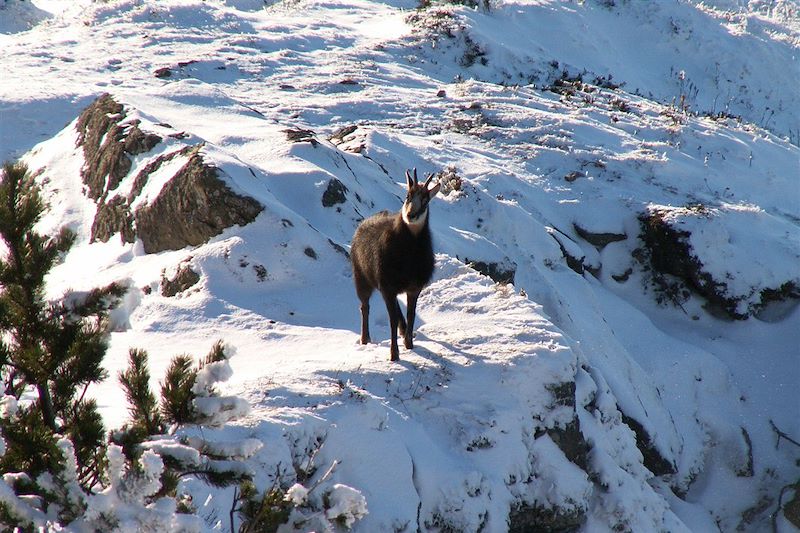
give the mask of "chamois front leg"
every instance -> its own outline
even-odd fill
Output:
[[[404,336],[404,345],[406,349],[413,349],[413,335],[415,319],[415,310],[417,301],[420,291],[411,291],[406,294],[407,300],[407,324]]]
[[[387,308],[387,312],[389,316],[391,337],[390,352],[390,361],[399,361],[399,350],[397,342],[399,319],[400,315],[399,308],[396,297],[397,296],[383,292],[382,294]]]

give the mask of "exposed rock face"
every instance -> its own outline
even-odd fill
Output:
[[[584,438],[580,428],[580,422],[576,413],[566,426],[548,429],[547,433],[553,441],[562,451],[566,458],[585,471],[589,471],[588,460],[589,452],[591,448]],[[574,381],[551,385],[547,388],[553,396],[553,407],[561,406],[569,408],[574,412],[576,408],[575,396],[576,386]]]
[[[162,285],[161,294],[166,297],[171,297],[193,286],[200,281],[200,275],[189,266],[184,264],[179,267],[177,272],[171,280],[162,275]]]
[[[750,287],[750,293],[734,292],[729,286],[732,276],[713,276],[702,262],[700,253],[708,250],[694,250],[691,243],[692,232],[679,226],[680,220],[692,219],[697,231],[701,231],[704,224],[709,225],[715,222],[713,210],[699,205],[679,208],[654,207],[639,215],[641,231],[640,237],[645,249],[637,258],[651,271],[651,279],[658,295],[659,302],[669,301],[679,305],[688,298],[691,290],[707,300],[706,310],[723,318],[742,320],[747,319],[771,302],[800,298],[800,288],[794,280],[787,280],[772,287],[762,285]],[[756,249],[747,253],[758,253]]]
[[[516,271],[516,267],[509,265],[496,262],[487,262],[465,258],[464,262],[469,266],[484,275],[489,277],[497,283],[513,283],[514,281]]]
[[[664,273],[673,276],[710,300],[723,303],[713,279],[702,271],[702,265],[698,259],[692,255],[688,240],[690,233],[686,231],[673,228],[666,222],[661,211],[654,211],[641,214],[639,218],[642,232],[641,238],[648,253],[649,266],[652,270],[654,281],[659,289],[665,293],[669,299],[674,300],[671,295],[677,292],[677,288],[671,286],[670,281],[664,278]]]
[[[586,270],[596,276],[599,271],[599,267],[593,266],[588,263],[586,256],[578,245],[568,236],[564,233],[556,229],[549,232],[557,243],[566,262],[567,266],[579,275],[583,275]]]
[[[575,397],[576,385],[574,381],[570,381],[551,385],[547,387],[552,396],[552,408],[567,408],[573,412],[572,420],[562,427],[553,427],[538,433],[535,438],[549,436],[568,460],[586,472],[590,472],[588,457],[591,447],[582,434],[577,414]],[[566,508],[535,505],[521,502],[511,507],[508,518],[508,531],[514,533],[543,532],[566,532],[577,531],[586,522],[586,509],[581,506]]]
[[[794,485],[794,496],[784,505],[783,510],[784,515],[788,521],[800,529],[800,481]]]
[[[556,239],[563,256],[565,259],[568,267],[578,274],[583,275],[585,269],[583,262],[584,256],[578,257],[569,252],[560,239]]]
[[[115,189],[131,169],[132,164],[129,156],[148,152],[163,139],[157,135],[143,132],[138,128],[139,120],[125,121],[126,114],[123,106],[115,101],[107,92],[101,96],[82,112],[77,122],[78,136],[78,146],[82,146],[86,162],[81,172],[83,181],[88,187],[90,197],[96,200],[100,199],[107,191]]]
[[[622,241],[627,239],[627,234],[621,233],[623,234],[607,232],[593,232],[584,228],[577,224],[572,224],[576,232],[580,237],[599,249],[603,248],[609,244],[616,242]]]
[[[157,135],[141,131],[138,120],[126,121],[125,109],[108,94],[104,94],[88,107],[78,119],[78,143],[83,149],[86,162],[81,174],[90,197],[96,201],[98,208],[92,228],[91,240],[107,241],[118,232],[124,242],[134,242],[137,237],[142,240],[146,253],[154,253],[202,244],[232,225],[244,225],[253,221],[263,208],[255,199],[235,194],[220,177],[220,170],[204,161],[200,151],[202,145],[184,146],[153,158],[143,166],[136,176],[130,176],[132,164],[129,156],[147,153],[163,139]],[[178,157],[186,160],[154,197],[132,209],[131,207],[147,186],[150,176]],[[125,179],[133,181],[126,196],[114,193]]]
[[[328,183],[326,190],[323,194],[321,202],[324,207],[331,207],[335,205],[346,201],[346,193],[348,189],[342,182],[335,178],[332,178]]]
[[[580,530],[586,519],[585,514],[577,511],[566,512],[557,508],[546,508],[542,506],[533,506],[522,504],[512,508],[508,520],[508,533],[566,533]]]
[[[315,134],[313,130],[297,128],[295,129],[290,129],[284,130],[287,136],[287,140],[294,142],[310,142],[313,146],[317,146],[318,142],[315,138]]]
[[[203,145],[196,146],[188,146],[182,149],[167,153],[159,156],[147,163],[139,172],[134,179],[132,189],[128,196],[128,202],[131,202],[140,194],[147,183],[149,176],[161,168],[162,165],[172,160],[176,157],[184,155],[190,155],[198,151]]]
[[[128,206],[127,201],[121,197],[115,197],[106,203],[102,202],[98,202],[98,209],[92,227],[91,236],[91,240],[96,241],[107,242],[114,234],[120,233],[123,242],[134,243],[136,235],[133,226],[133,218]]]
[[[146,254],[179,249],[189,245],[198,245],[219,234],[225,229],[234,225],[245,225],[253,221],[264,207],[252,198],[236,195],[218,178],[217,169],[204,163],[201,156],[196,153],[189,160],[165,186],[153,202],[138,209],[134,215],[137,232],[143,243]]]
[[[754,467],[753,450],[752,441],[748,431],[743,427],[741,427],[741,432],[746,451],[746,462],[735,470],[738,477],[753,477],[755,473]]]
[[[655,446],[651,437],[639,422],[623,413],[622,414],[623,421],[635,434],[637,447],[643,455],[643,465],[655,475],[658,476],[676,473],[677,469],[675,464],[662,455]]]

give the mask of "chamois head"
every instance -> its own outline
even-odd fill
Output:
[[[417,178],[416,167],[413,170],[413,178],[407,169],[405,175],[407,180],[408,192],[401,210],[402,218],[405,224],[410,228],[412,232],[417,233],[423,228],[427,220],[428,212],[428,205],[431,198],[439,191],[440,183],[438,183],[430,189],[428,188],[435,175],[429,174],[425,182],[421,185]]]

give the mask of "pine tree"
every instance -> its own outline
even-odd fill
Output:
[[[0,238],[2,242],[0,258],[0,371],[6,394],[18,400],[27,392],[35,392],[36,401],[21,401],[17,414],[1,420],[0,425],[6,444],[6,452],[0,460],[0,473],[24,471],[33,479],[45,472],[57,473],[63,469],[63,455],[57,452],[56,442],[64,435],[72,441],[77,462],[77,478],[85,489],[99,480],[103,462],[105,431],[95,402],[84,398],[88,386],[103,380],[107,374],[100,365],[107,349],[109,311],[117,304],[125,291],[124,287],[115,283],[83,293],[68,293],[62,300],[53,302],[45,299],[45,277],[75,242],[75,234],[64,227],[54,236],[40,235],[35,227],[44,213],[45,205],[37,186],[24,164],[5,163],[0,181]]]

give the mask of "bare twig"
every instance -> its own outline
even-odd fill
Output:
[[[304,476],[309,476],[309,474],[312,470],[315,459],[322,447],[325,443],[324,438],[319,446],[313,449],[309,455],[305,468],[301,469]]]
[[[331,475],[340,462],[338,459],[334,460],[328,470],[308,489],[308,493],[312,492],[323,482]]]
[[[235,533],[234,528],[234,515],[237,510],[237,506],[239,495],[238,487],[235,486],[234,489],[232,505],[230,509],[229,518],[230,516],[230,529],[231,533]]]
[[[779,446],[781,438],[785,439],[796,446],[800,447],[800,442],[792,438],[787,434],[779,429],[774,422],[770,419],[770,424],[773,430],[777,435],[776,448]]]
[[[772,529],[773,533],[778,533],[777,523],[777,519],[782,509],[783,505],[782,501],[784,494],[787,490],[793,489],[796,491],[800,490],[800,483],[796,484],[790,484],[783,487],[782,488],[779,495],[777,509],[771,515],[771,521]]]
[[[90,384],[88,381],[85,385],[83,390],[78,401],[75,405],[75,411],[77,414],[78,405],[82,402]]]

